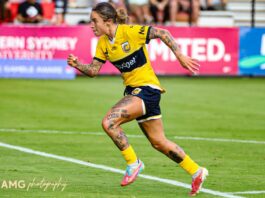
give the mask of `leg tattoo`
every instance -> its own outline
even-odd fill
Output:
[[[133,96],[129,95],[128,95],[126,96],[120,100],[117,104],[115,104],[113,108],[115,109],[116,108],[120,108],[125,106],[133,102],[132,101]]]
[[[120,150],[122,150],[126,149],[129,145],[128,140],[126,136],[120,127],[120,123],[121,124],[130,120],[132,116],[132,115],[128,113],[128,111],[126,107],[133,102],[133,96],[129,95],[121,99],[118,103],[114,105],[109,113],[105,118],[103,127],[104,129],[112,139],[116,145]]]
[[[126,149],[129,145],[127,137],[124,133],[123,131],[120,131],[117,136],[114,137],[113,140],[116,145],[121,151]]]
[[[174,161],[178,163],[179,163],[184,160],[176,153],[178,152],[173,151],[169,151],[168,153],[168,157],[172,159]]]
[[[178,153],[178,152],[170,150],[167,155],[169,158],[178,163],[182,162],[183,160],[183,159]],[[184,152],[178,145],[176,148],[179,152],[184,153]]]

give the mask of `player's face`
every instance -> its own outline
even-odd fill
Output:
[[[106,34],[107,30],[106,22],[102,19],[98,13],[94,11],[93,10],[90,17],[91,19],[91,23],[90,25],[93,31],[96,36],[100,36],[104,34]]]

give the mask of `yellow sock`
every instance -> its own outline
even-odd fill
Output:
[[[183,161],[178,164],[187,172],[191,175],[195,174],[199,169],[199,165],[192,160],[188,155],[186,155],[183,160]]]
[[[134,151],[134,150],[131,145],[128,147],[128,148],[122,151],[121,152],[128,165],[135,163],[137,161],[137,157],[135,152]]]

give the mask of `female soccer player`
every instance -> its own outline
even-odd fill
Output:
[[[207,169],[200,166],[196,163],[176,144],[165,137],[159,104],[160,100],[160,96],[164,91],[159,82],[153,70],[150,62],[145,44],[149,42],[149,40],[158,38],[162,40],[173,52],[182,66],[191,72],[196,73],[199,69],[199,64],[193,59],[182,54],[178,46],[170,34],[168,30],[148,26],[132,25],[128,25],[124,24],[127,18],[125,11],[121,10],[116,11],[109,3],[99,3],[92,9],[91,18],[91,27],[95,35],[100,37],[97,46],[95,56],[90,64],[82,64],[75,55],[70,54],[67,60],[69,65],[79,70],[90,77],[96,76],[99,72],[103,64],[108,60],[120,71],[126,87],[124,97],[109,110],[103,119],[102,126],[104,130],[118,147],[127,163],[126,172],[120,186],[125,186],[135,181],[136,177],[144,168],[144,164],[137,156],[133,148],[130,144],[121,126],[122,124],[130,121],[136,119],[141,129],[148,139],[154,148],[161,152],[177,163],[192,176],[192,183],[190,195],[195,196],[199,191],[208,173]]]

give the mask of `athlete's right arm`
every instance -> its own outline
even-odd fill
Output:
[[[103,64],[103,63],[95,59],[93,59],[92,63],[88,64],[83,64],[79,62],[77,57],[71,54],[70,54],[67,59],[67,64],[77,69],[84,74],[90,77],[94,77],[99,73],[100,69]]]

